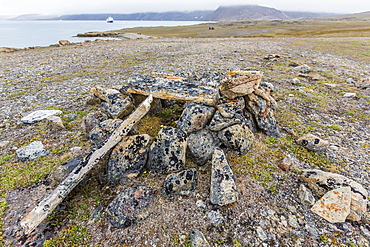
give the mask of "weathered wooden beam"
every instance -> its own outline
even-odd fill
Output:
[[[150,109],[153,98],[151,94],[146,100],[141,103],[135,111],[115,130],[102,147],[93,152],[90,157],[86,159],[86,161],[79,164],[68,176],[51,194],[46,197],[26,216],[22,219],[20,223],[26,235],[30,233],[53,211],[83,178],[112,148],[126,136],[131,129]]]
[[[219,99],[219,94],[218,83],[213,83],[216,85],[211,85],[211,83],[204,83],[204,82],[188,80],[184,78],[178,77],[155,78],[148,76],[139,76],[130,79],[127,86],[127,91],[131,93],[145,95],[152,95],[156,98],[172,100],[189,101],[214,106],[212,105],[216,105]]]

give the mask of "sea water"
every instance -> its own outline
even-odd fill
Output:
[[[93,31],[103,31],[116,30],[124,28],[162,26],[182,26],[199,24],[204,22],[184,21],[115,21],[112,23],[108,23],[105,21],[13,21],[8,20],[4,21],[0,21],[0,47],[16,48],[20,48],[40,46],[48,46],[52,44],[57,44],[61,40],[68,40],[72,42],[80,42],[86,40],[93,40],[97,37],[92,38],[84,37],[76,37],[77,34]]]

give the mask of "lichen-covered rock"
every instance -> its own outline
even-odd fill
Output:
[[[221,141],[228,147],[236,151],[241,155],[244,155],[250,150],[254,140],[254,135],[244,123],[240,124],[236,124],[226,128],[219,132],[218,131],[218,136]]]
[[[210,199],[211,203],[222,206],[236,202],[238,198],[238,193],[236,185],[236,180],[232,170],[222,149],[216,148],[213,155],[212,160],[211,184],[210,195]]]
[[[127,91],[131,93],[146,95],[152,94],[155,98],[170,100],[174,100],[189,101],[197,103],[209,105],[213,106],[218,102],[219,96],[218,83],[212,84],[207,82],[201,81],[191,78],[187,78],[164,75],[155,74],[153,75],[145,76],[141,76],[130,78]]]
[[[182,170],[185,164],[185,158],[187,142],[186,133],[179,129],[174,128],[165,126],[158,133],[157,138],[151,146],[149,154],[149,158],[147,166],[149,170],[159,173],[165,173],[165,174]]]
[[[222,82],[220,92],[229,99],[233,99],[237,97],[244,96],[250,94],[257,89],[262,77],[263,72],[257,71],[237,71],[227,74],[230,76]]]
[[[191,133],[188,137],[188,154],[191,159],[196,163],[201,166],[206,164],[208,162],[207,161],[211,160],[214,150],[218,145],[218,143],[215,139],[210,131],[206,129],[203,129],[203,130],[196,132]]]
[[[44,147],[41,141],[34,141],[28,145],[21,148],[17,150],[16,151],[17,158],[21,161],[34,160],[45,155],[47,155],[51,152],[48,150],[44,149]]]
[[[83,154],[71,159],[67,162],[61,165],[55,170],[53,174],[53,178],[58,182],[60,182],[64,180],[73,170],[76,167],[84,160],[85,154]]]
[[[24,117],[21,120],[22,123],[26,123],[31,124],[42,120],[54,115],[60,114],[63,112],[59,110],[37,110],[39,111],[35,111]]]
[[[86,136],[88,136],[88,135],[91,130],[102,122],[109,119],[109,115],[101,111],[94,111],[96,112],[91,112],[89,113],[83,118],[82,123],[82,128]]]
[[[293,71],[295,71],[303,73],[308,73],[312,71],[311,67],[307,66],[309,65],[304,64],[299,66],[298,66],[294,68],[293,67]]]
[[[254,123],[253,118],[254,117],[250,118],[250,115],[245,115],[245,103],[244,98],[241,97],[236,99],[231,102],[221,104],[217,106],[217,110],[212,119],[209,125],[209,129],[216,132],[233,125],[240,123],[244,123],[248,126],[250,126],[253,128]]]
[[[192,247],[210,247],[210,245],[204,236],[199,230],[195,229],[193,229],[190,233],[190,243]]]
[[[181,172],[169,175],[165,180],[164,182],[163,189],[163,193],[167,195],[177,194],[184,195],[188,195],[193,191],[195,190],[197,183],[197,172],[195,168],[191,168]]]
[[[108,162],[107,171],[107,178],[109,183],[116,184],[124,184],[128,182],[133,178],[138,176],[145,165],[147,160],[147,156],[149,147],[153,139],[148,135],[144,134],[140,135],[126,137],[119,143],[115,147],[112,151]]]
[[[340,187],[342,188],[335,189],[328,192],[319,200],[315,203],[311,209],[314,212],[331,223],[337,223],[344,222],[350,213],[351,195],[351,187]]]
[[[276,121],[274,117],[273,113],[277,108],[277,104],[275,100],[271,96],[263,87],[259,87],[259,88],[255,90],[252,94],[250,94],[245,97],[246,105],[246,109],[254,116],[258,126],[265,134],[275,137],[281,137]]]
[[[131,187],[125,190],[116,197],[108,206],[106,210],[107,216],[109,221],[114,227],[119,228],[124,228],[136,225],[139,222],[143,220],[149,216],[152,211],[154,203],[156,199],[155,196],[150,189],[143,185],[136,184]]]
[[[55,130],[61,129],[59,130],[65,129],[65,127],[61,118],[57,116],[51,116],[46,119],[48,121],[48,125],[49,125],[51,129],[57,129]]]
[[[316,151],[322,151],[326,150],[330,147],[330,143],[314,135],[310,134],[307,134],[296,140],[297,144],[306,148],[309,150]]]
[[[116,128],[122,124],[123,120],[119,119],[109,119],[102,122],[97,126],[90,131],[88,135],[89,139],[97,146],[102,143],[108,138],[111,133],[113,133]]]
[[[121,118],[128,115],[133,111],[134,107],[134,106],[130,97],[121,93],[121,92],[115,89],[105,89],[99,86],[92,88],[91,91],[94,95],[102,100],[103,100],[102,105],[111,116],[113,119]]]
[[[193,103],[190,103],[186,105],[186,106],[177,124],[177,127],[187,133],[198,131],[204,128],[210,120],[212,117],[215,111],[215,109],[211,107],[206,106]]]
[[[318,194],[323,195],[330,190],[336,189],[344,187],[351,187],[351,211],[347,219],[355,221],[360,221],[362,216],[366,213],[367,208],[368,196],[368,191],[360,184],[351,179],[339,174],[332,173],[319,170],[304,170],[301,177],[305,182],[307,182],[309,187],[317,192]]]

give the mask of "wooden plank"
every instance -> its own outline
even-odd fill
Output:
[[[127,91],[131,93],[145,95],[152,95],[156,98],[172,100],[189,101],[213,106],[216,105],[219,99],[219,94],[218,83],[211,84],[198,81],[195,81],[177,77],[156,78],[148,76],[139,76],[130,79],[127,87]]]
[[[135,111],[115,130],[102,147],[93,152],[90,157],[86,159],[86,161],[79,164],[68,176],[51,194],[46,197],[26,216],[22,219],[20,223],[26,234],[30,233],[54,210],[73,189],[96,164],[124,137],[126,136],[131,129],[150,109],[153,98],[151,94],[146,100],[141,103]]]

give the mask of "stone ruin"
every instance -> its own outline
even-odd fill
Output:
[[[107,89],[97,86],[91,89],[93,96],[89,101],[100,102],[105,111],[91,112],[84,118],[83,127],[86,134],[96,147],[100,146],[124,120],[146,96],[151,95],[155,98],[149,114],[154,114],[168,101],[186,101],[182,114],[177,123],[177,128],[166,126],[161,128],[155,139],[146,134],[141,134],[134,130],[112,149],[107,165],[107,181],[113,185],[126,184],[139,175],[143,169],[153,173],[168,174],[163,184],[163,194],[168,195],[178,194],[187,195],[196,189],[197,183],[197,168],[184,169],[187,157],[201,167],[208,163],[212,163],[210,200],[213,204],[223,206],[237,201],[239,196],[233,172],[225,156],[225,152],[232,151],[239,155],[244,155],[251,149],[254,138],[254,132],[260,130],[270,136],[281,137],[274,116],[277,105],[270,92],[274,90],[272,85],[268,83],[261,83],[262,73],[258,71],[236,71],[226,75],[215,73],[206,73],[199,78],[189,77],[177,77],[154,73],[144,76],[138,76],[129,80],[128,84],[119,89]],[[134,225],[149,215],[151,206],[155,202],[155,197],[148,188],[140,184],[136,184],[125,190],[113,200],[106,210],[108,218],[112,225],[119,228]]]

